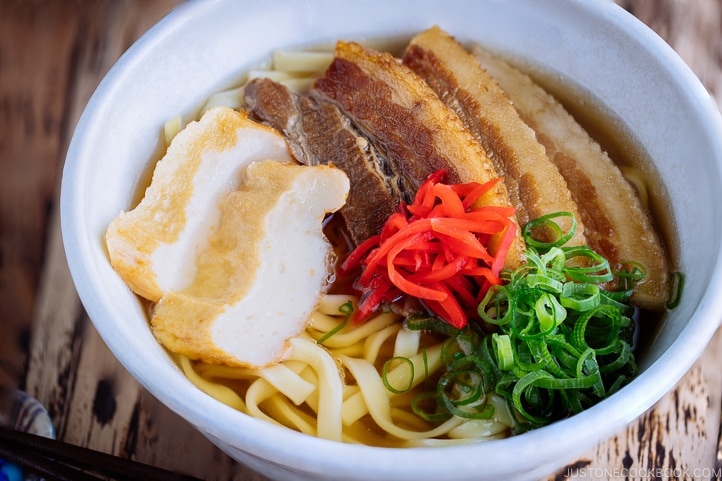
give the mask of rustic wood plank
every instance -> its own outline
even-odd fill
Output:
[[[722,3],[718,0],[695,0],[693,7],[688,0],[615,0],[618,4],[634,15],[669,43],[697,75],[710,92],[715,95],[718,105],[722,106]]]
[[[44,402],[54,418],[62,419],[66,413],[67,388],[73,385],[75,370],[82,347],[83,313],[69,275],[60,236],[58,206],[55,201],[51,213],[44,277],[40,286],[33,330],[34,334],[31,358],[28,368],[28,389]],[[171,0],[167,2],[151,2],[156,7],[147,10],[147,16],[132,18],[123,11],[134,3],[124,2],[98,1],[83,7],[80,2],[73,2],[63,9],[56,9],[49,21],[64,25],[73,33],[69,50],[57,52],[58,62],[66,67],[60,76],[68,78],[69,85],[66,90],[67,104],[64,109],[66,127],[62,140],[62,155],[66,150],[73,130],[90,96],[106,72],[133,40],[178,2]],[[63,162],[62,156],[57,160],[57,175],[53,188],[56,200],[59,196],[60,168]],[[43,48],[52,51],[53,39],[48,37]],[[25,26],[30,32],[42,26]],[[126,22],[125,32],[117,30]],[[143,10],[136,5],[136,15]]]
[[[29,333],[43,257],[49,209],[53,202],[58,161],[61,156],[66,92],[69,78],[64,74],[66,58],[70,57],[74,32],[73,27],[53,20],[61,5],[41,9],[29,8],[20,1],[1,1],[0,6],[0,170],[0,305],[0,321],[4,329],[0,342],[0,383],[21,386],[26,368]]]
[[[263,479],[222,453],[191,426],[169,410],[138,385],[112,355],[85,315],[71,281],[61,241],[56,203],[51,212],[44,276],[39,289],[33,341],[27,377],[27,389],[46,405],[57,427],[58,437],[66,441],[209,479]],[[110,0],[96,2],[60,12],[54,18],[73,34],[66,58],[57,59],[59,63],[65,62],[69,69],[68,104],[65,109],[67,128],[62,139],[63,152],[84,106],[104,74],[135,39],[180,1],[174,0],[147,2],[140,0],[119,2]],[[60,190],[55,184],[55,199]]]
[[[56,206],[58,174],[69,135],[91,93],[105,72],[132,41],[181,0],[99,0],[92,2],[22,2],[18,0],[0,0],[0,133],[0,246],[0,322],[10,327],[11,337],[0,338],[0,382],[20,383],[27,363],[27,389],[48,406],[62,439],[209,479],[266,479],[231,461],[192,428],[142,389],[114,359],[83,312],[68,273],[60,240]],[[645,415],[614,438],[603,443],[551,479],[607,479],[622,468],[655,469],[713,467],[722,390],[719,368],[722,350],[722,336],[718,333],[703,357],[675,389]],[[722,93],[720,14],[720,0],[697,0],[693,9],[686,0],[617,0],[668,40],[694,69],[712,93]],[[24,61],[13,47],[26,36],[38,57]],[[34,317],[32,352],[27,360],[28,320]],[[37,285],[44,252],[43,282]],[[40,212],[38,222],[22,216]],[[35,79],[19,87],[28,75]],[[42,28],[42,35],[27,33]],[[37,308],[33,317],[33,302],[37,297]],[[11,185],[19,179],[24,188]],[[19,229],[9,233],[9,225]]]

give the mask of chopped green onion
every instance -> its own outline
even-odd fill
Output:
[[[528,222],[523,229],[523,236],[527,245],[539,248],[545,249],[565,244],[569,240],[574,236],[577,226],[575,216],[570,212],[559,212],[541,216]],[[553,219],[559,217],[570,217],[572,224],[568,232],[564,233],[561,227]],[[538,231],[542,230],[547,234],[554,239],[549,242],[540,241],[533,236],[534,231]]]
[[[470,323],[465,329],[452,331],[432,319],[408,319],[406,327],[433,330],[449,336],[442,346],[441,361],[445,369],[439,378],[435,391],[426,391],[412,400],[412,410],[426,420],[445,420],[451,415],[468,419],[493,417],[493,408],[487,399],[487,394],[494,392],[506,399],[519,422],[513,429],[518,432],[544,425],[583,410],[617,391],[636,375],[637,367],[632,348],[634,329],[634,309],[629,302],[635,286],[646,277],[646,269],[640,263],[625,261],[612,268],[608,260],[587,246],[563,246],[576,232],[576,222],[572,213],[562,212],[541,217],[528,223],[522,231],[527,244],[527,262],[514,270],[503,270],[500,277],[504,285],[490,285],[478,306],[479,324]],[[674,289],[668,306],[677,306],[684,279],[680,273],[674,273]],[[571,217],[571,228],[565,232],[556,221],[560,217]],[[433,410],[422,409],[433,404]]]
[[[554,279],[545,275],[537,274],[528,274],[527,277],[527,284],[531,287],[537,287],[546,291],[557,294],[562,292],[563,287],[564,283],[556,279]]]
[[[563,306],[556,297],[547,292],[540,295],[535,304],[536,316],[539,322],[540,330],[544,334],[552,332],[566,317],[566,311]]]
[[[410,330],[427,330],[437,332],[451,336],[455,335],[461,332],[461,331],[439,317],[435,316],[421,315],[410,315],[404,322],[405,327]]]
[[[614,275],[619,279],[621,288],[628,290],[633,289],[634,285],[638,283],[647,277],[647,272],[645,267],[641,264],[635,261],[627,261],[620,263]]]
[[[607,362],[600,368],[600,372],[607,373],[617,371],[622,369],[626,366],[630,364],[630,360],[633,356],[630,345],[627,342],[621,341],[615,345],[617,351],[610,354],[617,354],[617,357]]]
[[[567,259],[567,253],[560,247],[554,246],[539,257],[545,267],[544,271],[549,275],[556,272],[561,271],[564,269]],[[549,271],[546,270],[546,266],[548,266]]]
[[[511,315],[512,311],[509,307],[509,293],[507,288],[502,285],[492,285],[489,289],[478,309],[478,313],[482,320],[490,324],[501,325],[508,323],[511,319]]]
[[[628,303],[634,284],[646,275],[643,266],[630,262],[624,263],[624,268],[613,272],[607,259],[586,246],[562,247],[569,234],[563,235],[550,215],[526,226],[524,233],[528,243],[527,264],[504,275],[508,282],[504,287],[493,286],[477,308],[481,319],[489,329],[498,331],[486,336],[491,338],[491,350],[483,340],[479,345],[480,354],[492,368],[495,392],[506,398],[530,427],[540,426],[582,410],[616,391],[636,373],[636,364],[631,351],[633,310]],[[541,227],[556,234],[556,242],[530,241],[532,232]],[[605,289],[612,284],[621,289],[613,292]]]
[[[567,257],[567,262],[566,275],[571,279],[578,282],[597,283],[603,283],[611,281],[614,279],[608,260],[597,253],[587,246],[574,246],[563,248]],[[588,261],[592,265],[587,265]]]
[[[320,344],[322,344],[334,335],[343,329],[348,324],[352,314],[353,314],[354,308],[352,301],[348,301],[340,306],[339,305],[338,311],[345,316],[343,321],[323,336],[317,341]]]
[[[445,411],[436,409],[438,410],[432,413],[425,410],[421,407],[422,403],[430,401],[437,401],[437,395],[436,391],[425,391],[415,396],[412,400],[411,407],[413,413],[420,417],[420,418],[430,422],[439,422],[447,420],[451,417],[451,413],[447,410]]]
[[[495,349],[495,353],[501,370],[510,370],[514,364],[514,355],[509,334],[502,334],[492,333],[492,339]]]
[[[613,351],[619,339],[619,334],[623,326],[622,316],[619,311],[607,306],[601,306],[581,314],[575,323],[571,337],[573,344],[580,349],[592,348],[599,355],[608,353]]]
[[[609,305],[626,313],[633,311],[633,308],[627,303],[631,296],[632,291],[621,291],[611,292],[602,290],[600,293],[600,305]]]
[[[677,307],[681,299],[683,289],[685,280],[683,273],[676,271],[672,273],[672,285],[670,298],[666,305],[666,309],[673,309]]]
[[[478,403],[488,391],[488,372],[479,359],[469,356],[456,360],[445,374],[441,377],[437,386],[437,399],[441,401],[441,405],[453,415],[467,419],[488,419],[494,414],[494,407],[490,404]]]
[[[387,390],[395,394],[399,394],[409,391],[413,385],[414,379],[414,363],[408,358],[400,356],[396,356],[386,361],[382,368],[382,381]],[[408,377],[408,386],[397,388],[391,385],[388,379],[388,370],[395,361],[399,361],[408,366],[410,371]]]
[[[549,379],[553,377],[545,371],[533,371],[525,375],[514,384],[511,396],[512,402],[515,408],[528,420],[534,423],[541,425],[547,424],[553,413],[551,408],[553,399],[553,392],[550,397],[544,396],[535,388],[535,384],[544,378]]]
[[[560,300],[561,306],[579,311],[585,311],[593,309],[600,304],[601,300],[600,290],[598,286],[594,284],[583,284],[572,282],[568,282],[564,284],[561,294]]]

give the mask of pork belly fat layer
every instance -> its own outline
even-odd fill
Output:
[[[445,105],[422,79],[390,54],[373,51],[353,42],[339,42],[336,47],[335,58],[323,77],[316,80],[314,90],[335,102],[352,120],[368,138],[384,152],[394,171],[415,191],[431,172],[445,168],[450,182],[486,182],[497,178],[498,174],[479,143],[455,113]],[[509,206],[510,202],[504,184],[498,182],[480,202],[485,205]],[[507,260],[507,267],[517,266],[521,261],[524,249],[521,236],[517,235]]]
[[[605,256],[613,264],[625,261],[635,261],[644,265],[647,271],[647,279],[636,287],[632,299],[633,304],[652,310],[663,310],[670,294],[669,257],[654,228],[651,217],[642,204],[635,191],[612,160],[555,98],[540,87],[528,76],[477,45],[472,51],[481,64],[508,94],[527,123],[535,129],[549,156],[566,179],[586,227],[586,236],[590,246]]]
[[[503,176],[511,201],[517,209],[517,218],[522,225],[531,220],[547,214],[566,211],[574,214],[577,220],[577,232],[568,245],[585,245],[583,223],[565,180],[546,154],[534,131],[523,121],[506,94],[468,51],[451,36],[438,27],[433,27],[413,37],[403,57],[403,62],[426,81],[447,106],[456,112],[485,150],[499,174]],[[564,229],[571,228],[571,220],[564,219],[559,221]]]
[[[395,210],[402,198],[397,178],[384,172],[384,160],[377,153],[369,141],[356,131],[347,117],[341,113],[337,107],[326,101],[308,96],[298,96],[283,85],[268,79],[255,79],[246,87],[245,94],[246,105],[254,115],[284,133],[290,143],[292,151],[299,161],[307,165],[332,164],[345,172],[350,180],[350,190],[348,200],[340,211],[346,223],[352,242],[357,245],[379,232],[386,220]]]

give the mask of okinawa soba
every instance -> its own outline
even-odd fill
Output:
[[[648,320],[674,307],[682,285],[647,209],[645,185],[631,169],[621,170],[556,99],[520,71],[480,47],[467,48],[436,26],[417,34],[398,56],[341,40],[332,52],[276,52],[271,69],[252,70],[239,88],[213,95],[197,120],[182,126],[177,119],[165,125],[168,148],[139,204],[112,222],[106,235],[112,265],[135,293],[150,302],[150,328],[190,380],[206,393],[250,415],[311,435],[344,442],[397,447],[469,443],[509,436],[573,415],[617,391],[637,374],[633,341]]]

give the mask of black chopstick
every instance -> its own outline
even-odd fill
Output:
[[[50,458],[40,455],[34,453],[24,452],[14,448],[9,448],[0,442],[0,458],[6,461],[14,463],[23,468],[23,470],[42,477],[46,481],[99,481],[102,479],[61,463],[55,461]]]
[[[112,477],[117,481],[128,480],[181,481],[202,481],[198,478],[167,470],[161,468],[82,447],[0,426],[0,456],[8,461],[14,462],[33,472],[44,477],[49,481],[93,481],[101,479],[73,468],[77,468]]]

